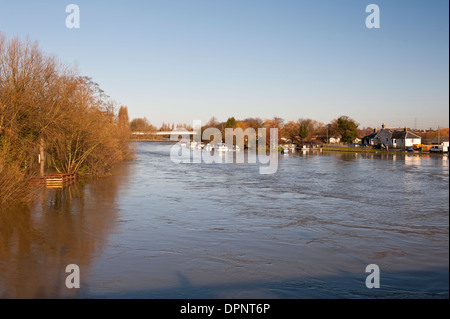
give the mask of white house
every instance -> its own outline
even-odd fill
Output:
[[[340,142],[340,138],[336,137],[330,137],[329,139],[329,143],[331,144],[335,144]]]
[[[383,123],[382,129],[378,131],[374,130],[372,134],[368,135],[363,138],[363,144],[369,145],[373,145],[384,144],[387,146],[398,147],[409,147],[414,145],[412,144],[421,144],[421,137],[409,131],[408,131],[406,127],[402,130],[397,130],[387,129]]]
[[[407,130],[406,126],[403,131],[394,131],[391,138],[392,140],[392,146],[397,147],[410,147],[414,145],[415,144],[421,144],[421,137]]]

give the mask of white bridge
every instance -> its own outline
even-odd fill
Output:
[[[145,132],[132,132],[132,135],[173,135],[171,134],[178,135],[197,135],[197,132],[195,131],[188,131],[178,130],[174,130],[172,131],[163,131]]]

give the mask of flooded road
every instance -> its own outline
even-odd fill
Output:
[[[297,153],[279,157],[277,173],[270,175],[259,175],[259,164],[174,164],[169,157],[171,144],[139,142],[137,146],[137,160],[117,166],[112,177],[73,186],[63,190],[46,190],[32,207],[5,211],[0,214],[0,298],[317,298],[449,298],[449,162],[447,156],[429,156],[340,153]],[[67,274],[64,269],[69,263],[80,266],[81,289],[68,289],[65,285]],[[380,270],[380,288],[368,289],[365,284],[368,264],[377,264]]]

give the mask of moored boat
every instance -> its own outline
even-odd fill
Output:
[[[218,143],[215,148],[215,150],[217,150],[219,152],[227,152],[229,150],[228,146],[224,143]]]

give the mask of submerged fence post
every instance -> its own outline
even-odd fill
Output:
[[[44,145],[44,141],[42,137],[40,138],[39,147],[40,151],[39,155],[40,167],[40,176],[44,176],[45,174],[45,158]]]

